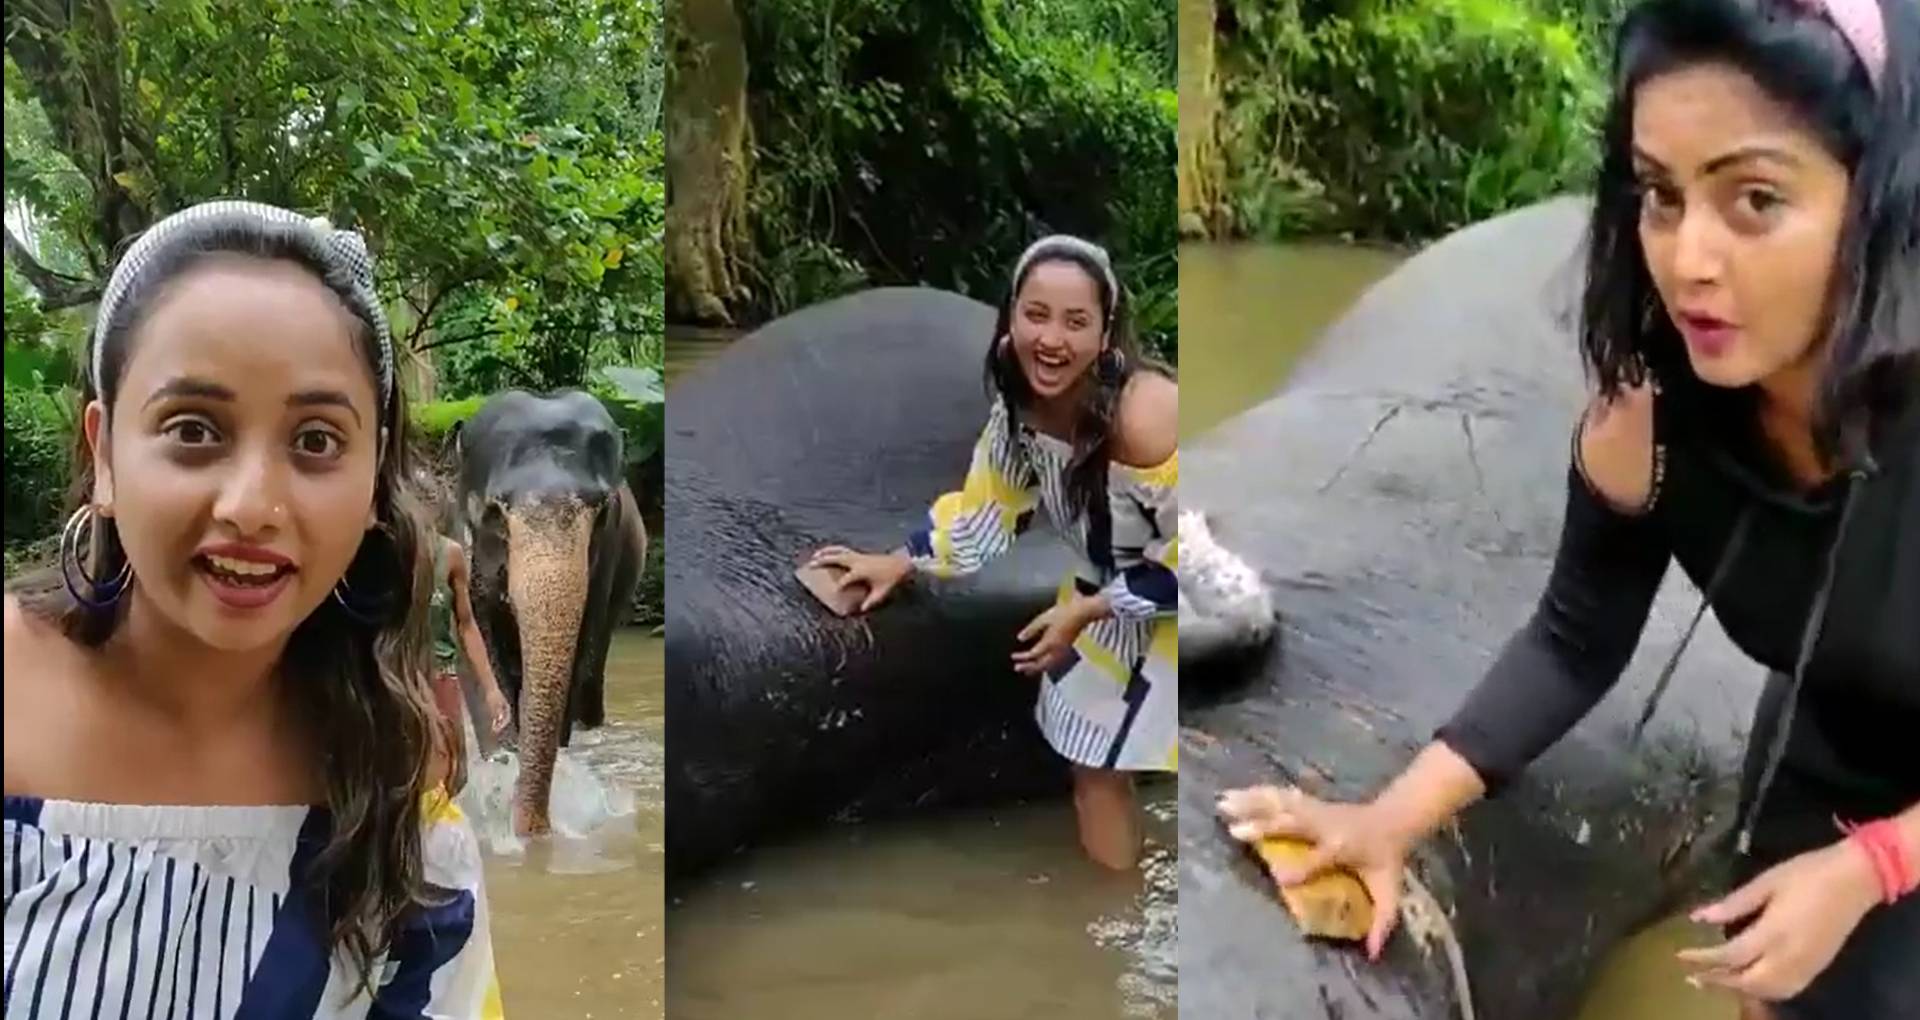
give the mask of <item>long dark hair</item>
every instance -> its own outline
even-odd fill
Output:
[[[1824,15],[1787,0],[1651,0],[1628,13],[1616,36],[1612,101],[1604,122],[1603,152],[1593,210],[1581,330],[1584,357],[1603,395],[1612,396],[1651,373],[1682,411],[1719,407],[1746,395],[1717,393],[1693,374],[1672,319],[1661,310],[1636,230],[1640,203],[1632,162],[1632,122],[1636,90],[1650,78],[1684,66],[1720,60],[1741,69],[1772,97],[1794,109],[1851,176],[1850,196],[1825,309],[1826,362],[1815,412],[1816,442],[1824,458],[1852,461],[1865,457],[1877,434],[1901,414],[1920,388],[1920,51],[1920,8],[1909,0],[1880,0],[1889,50],[1878,88],[1844,37]]]
[[[1109,284],[1109,271],[1076,245],[1064,243],[1039,247],[1016,272],[1000,305],[984,366],[989,393],[1002,400],[1012,422],[1017,425],[1020,414],[1034,396],[1009,342],[1015,303],[1023,285],[1036,267],[1052,261],[1075,265],[1093,279],[1103,311],[1103,351],[1090,370],[1094,384],[1084,389],[1075,417],[1072,454],[1067,471],[1067,499],[1077,514],[1097,514],[1104,509],[1113,422],[1120,396],[1133,376],[1142,369],[1173,377],[1172,369],[1141,354],[1133,332],[1128,299],[1123,287],[1116,294]]]
[[[377,528],[368,532],[347,572],[348,584],[360,597],[358,621],[330,598],[295,628],[280,664],[287,690],[318,741],[331,827],[307,879],[324,907],[316,912],[331,948],[346,950],[367,985],[372,961],[388,949],[403,913],[425,899],[420,793],[426,774],[433,708],[426,691],[427,641],[423,593],[431,588],[431,533],[413,491],[405,401],[396,383],[378,418],[387,425],[374,497]],[[85,373],[79,407],[99,397],[111,414],[129,355],[132,333],[172,281],[211,258],[234,254],[293,263],[309,272],[340,299],[355,320],[355,340],[372,372],[378,364],[374,311],[344,265],[330,257],[317,231],[301,223],[275,223],[241,212],[202,217],[167,229],[134,274],[101,333],[101,393]],[[89,648],[104,644],[124,620],[127,598],[97,609],[69,594],[58,563],[24,576],[11,586],[24,610],[57,626],[69,639]],[[113,577],[127,563],[113,519],[95,516],[86,563],[93,577]],[[84,434],[76,434],[69,511],[89,503],[94,486],[93,463]]]

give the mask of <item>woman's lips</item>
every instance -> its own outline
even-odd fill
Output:
[[[283,569],[267,583],[238,583],[214,568],[205,557],[197,557],[194,564],[195,570],[215,597],[228,608],[243,611],[257,610],[273,603],[289,585],[295,571],[289,568]]]
[[[1072,369],[1072,358],[1044,358],[1036,353],[1030,361],[1032,381],[1042,388],[1057,388],[1066,382]]]
[[[1680,330],[1690,347],[1703,356],[1713,358],[1721,357],[1730,349],[1739,332],[1739,328],[1733,324],[1709,315],[1681,312],[1676,317]]]

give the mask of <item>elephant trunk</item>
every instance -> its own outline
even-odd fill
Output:
[[[507,592],[519,630],[522,671],[519,705],[520,768],[514,795],[514,828],[522,834],[537,835],[550,831],[549,802],[554,766],[567,711],[575,653],[588,591],[589,553],[594,507],[575,500],[508,509],[506,516],[508,537]]]

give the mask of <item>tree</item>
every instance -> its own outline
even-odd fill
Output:
[[[317,0],[167,0],[121,5],[107,0],[9,0],[3,17],[7,43],[7,199],[31,209],[42,228],[38,255],[8,229],[5,257],[52,309],[94,301],[115,249],[168,212],[214,197],[247,197],[310,212],[363,232],[381,264],[381,289],[404,347],[415,355],[484,338],[506,346],[532,385],[583,381],[597,344],[636,348],[635,337],[659,337],[664,189],[660,180],[662,59],[657,4],[630,0],[406,0],[346,4]]]
[[[741,25],[730,0],[673,3],[667,32],[671,41],[670,116],[676,126],[667,136],[666,170],[669,183],[667,258],[669,315],[701,322],[731,322],[728,305],[744,298],[739,276],[745,233],[745,201],[748,166],[746,93],[748,68]]]
[[[851,289],[874,284],[929,284],[997,302],[1009,264],[1037,234],[1057,230],[1097,237],[1114,253],[1150,344],[1170,356],[1175,334],[1175,12],[1162,0],[704,0],[678,5],[672,50],[675,87],[669,111],[670,261],[668,309],[682,321],[760,321]]]

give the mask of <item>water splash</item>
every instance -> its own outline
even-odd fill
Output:
[[[1142,888],[1128,908],[1103,915],[1086,926],[1089,935],[1096,944],[1127,956],[1127,969],[1118,979],[1122,1010],[1127,1017],[1151,1018],[1163,1016],[1177,1007],[1177,858],[1173,846],[1150,843],[1141,862]],[[1174,801],[1164,802],[1172,809]]]
[[[538,858],[545,870],[558,873],[595,873],[629,866],[637,850],[636,817],[640,808],[640,792],[605,769],[598,753],[606,743],[627,743],[596,733],[578,736],[572,747],[560,749],[556,757],[549,806],[552,835],[528,840],[513,833],[511,799],[521,765],[517,752],[503,748],[486,757],[469,753],[467,785],[456,798],[486,850],[496,856],[526,860],[531,847],[545,844],[549,849]]]

